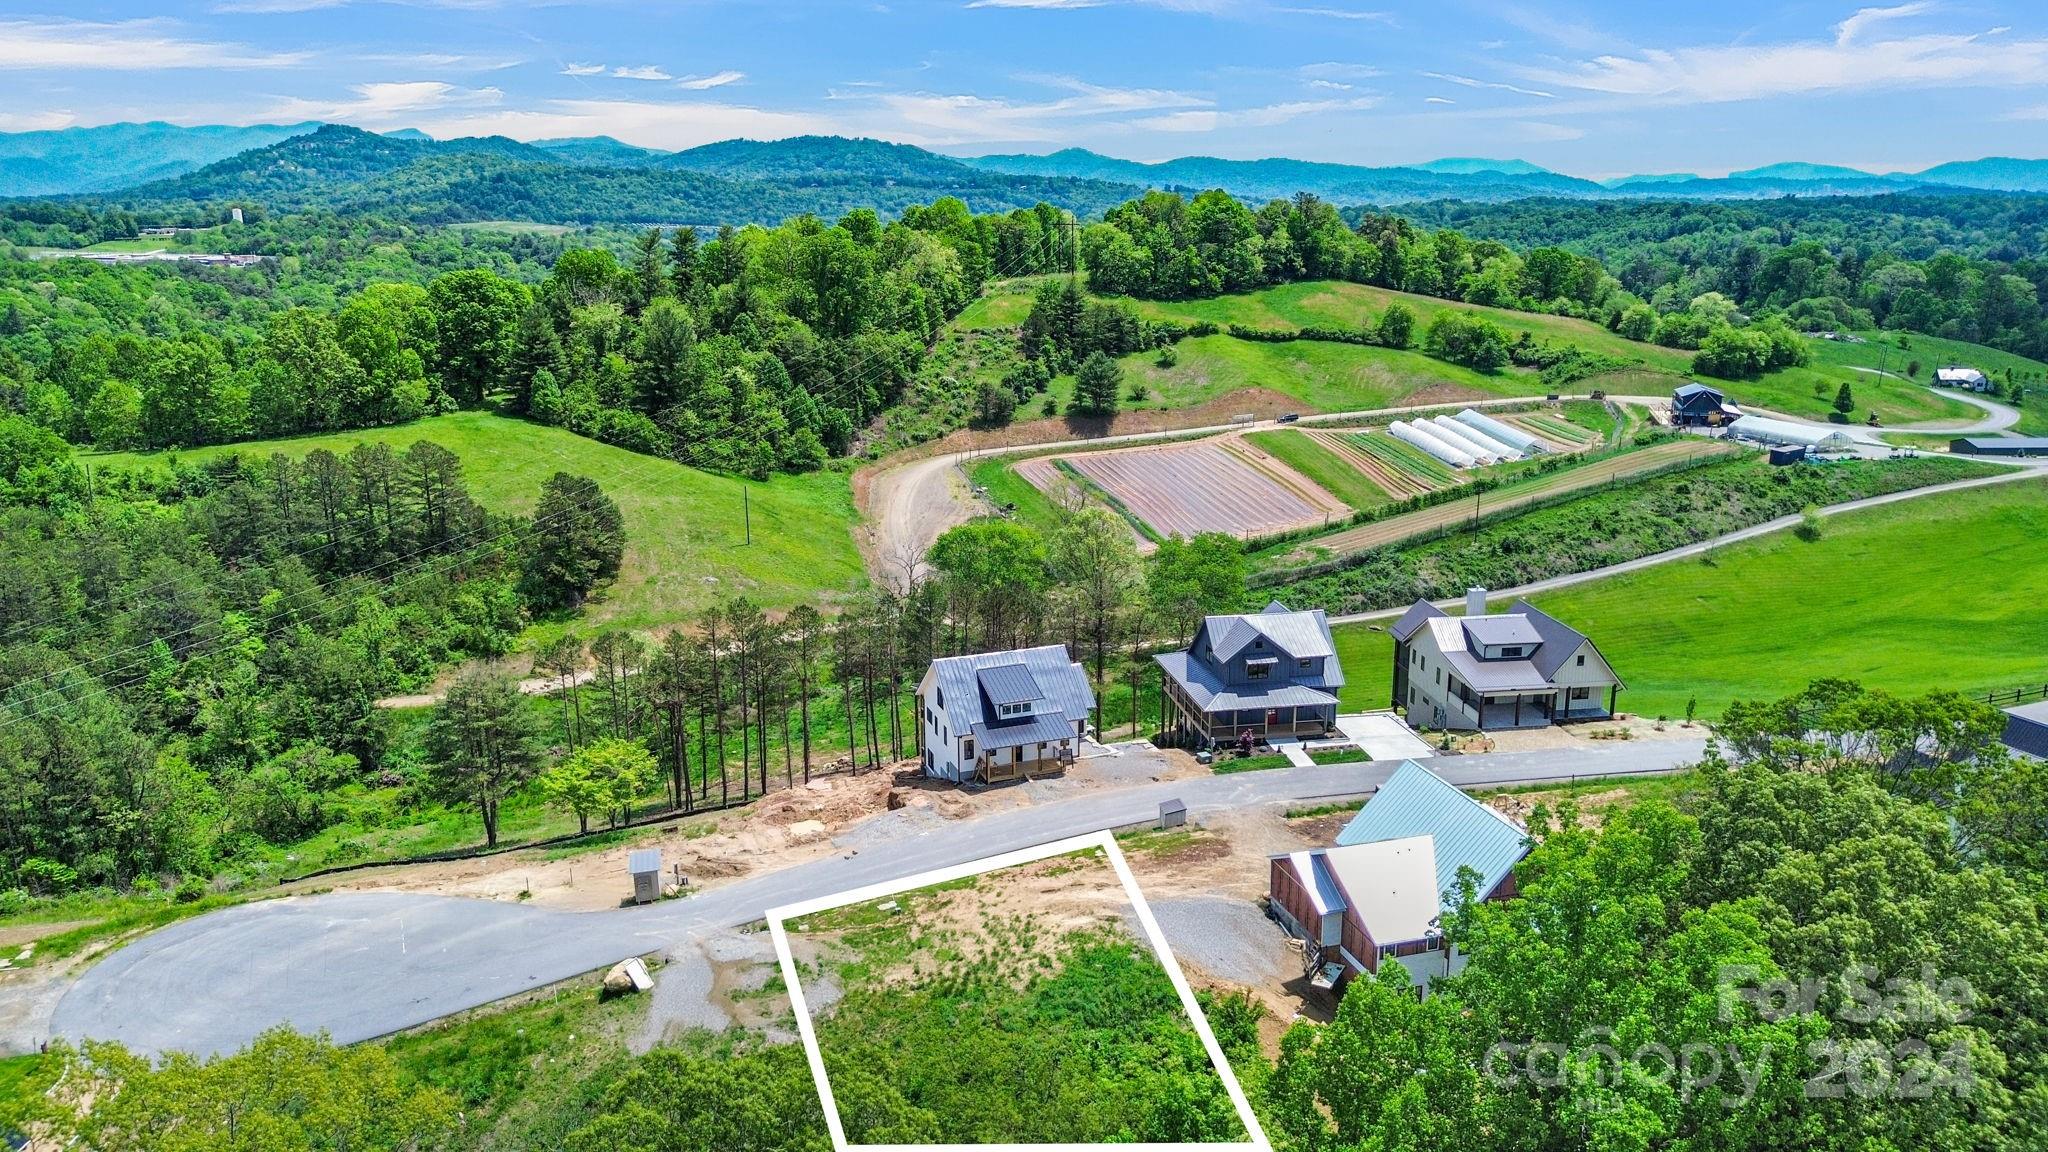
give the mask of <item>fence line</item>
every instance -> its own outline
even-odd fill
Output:
[[[1987,704],[2009,706],[2023,704],[2035,699],[2048,700],[2048,683],[2038,686],[2027,686],[1990,691],[1984,694],[1984,699]]]

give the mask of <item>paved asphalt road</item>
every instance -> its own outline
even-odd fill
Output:
[[[1194,814],[1359,795],[1376,789],[1396,765],[1394,761],[1265,771],[1113,788],[936,826],[911,809],[883,814],[861,826],[860,845],[833,857],[742,880],[688,899],[614,911],[570,913],[500,902],[404,893],[340,893],[253,902],[172,925],[124,947],[91,967],[58,1005],[51,1029],[57,1037],[119,1040],[142,1053],[231,1051],[280,1022],[347,1043],[382,1035],[762,917],[768,908],[1152,817],[1162,799],[1180,797]],[[1616,743],[1594,749],[1447,757],[1424,761],[1454,782],[1469,787],[1657,773],[1698,758],[1703,741]]]

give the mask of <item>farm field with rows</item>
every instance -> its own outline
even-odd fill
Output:
[[[1288,465],[1236,436],[1197,442],[1028,459],[1016,470],[1041,491],[1050,491],[1064,475],[1074,475],[1154,534],[1192,536],[1205,531],[1221,531],[1244,538],[1297,530],[1349,515],[1349,508]]]

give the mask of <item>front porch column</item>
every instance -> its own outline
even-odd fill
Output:
[[[1610,684],[1608,715],[1610,719],[1614,718],[1617,699],[1618,685]]]

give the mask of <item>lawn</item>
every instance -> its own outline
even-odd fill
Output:
[[[1247,433],[1246,439],[1294,469],[1308,479],[1355,509],[1375,508],[1388,503],[1390,496],[1354,466],[1301,432],[1289,429]]]
[[[1387,622],[1376,624],[1348,624],[1335,627],[1333,633],[1338,658],[1346,681],[1339,693],[1340,711],[1347,713],[1382,710],[1389,707],[1392,695],[1393,638],[1386,630]]]
[[[1516,370],[1487,375],[1415,352],[1321,341],[1255,342],[1219,335],[1186,339],[1175,345],[1175,364],[1162,368],[1155,352],[1138,353],[1121,360],[1127,390],[1140,385],[1147,391],[1144,401],[1125,400],[1123,407],[1176,409],[1196,406],[1238,391],[1260,387],[1298,400],[1304,411],[1325,412],[1379,409],[1403,403],[1426,389],[1450,384],[1462,390],[1461,395],[1540,396],[1547,390],[1535,374]],[[1052,386],[1064,409],[1071,399],[1073,380],[1063,376]]]
[[[1842,383],[1848,382],[1856,405],[1852,421],[1861,424],[1873,410],[1885,426],[1934,421],[1976,421],[1983,413],[1933,389],[1901,379],[1893,379],[1820,362],[1818,355],[1814,365],[1784,369],[1751,381],[1707,381],[1722,390],[1735,403],[1814,420],[1825,420],[1834,412],[1833,403]],[[1829,342],[1813,341],[1817,346],[1838,347]]]
[[[2048,587],[2048,482],[2027,481],[1918,499],[1830,518],[1815,542],[1786,531],[1719,551],[1705,559],[1668,564],[1535,598],[1540,607],[1590,634],[1629,686],[1620,699],[1626,711],[1682,716],[1688,698],[1697,694],[1701,717],[1713,717],[1732,699],[1781,697],[1822,676],[1841,676],[1895,692],[1918,693],[1945,687],[1974,692],[2048,679],[2048,624],[2041,615],[2038,590]]]
[[[1611,355],[1675,374],[1688,372],[1693,353],[1630,341],[1591,321],[1473,305],[1339,281],[1313,281],[1285,285],[1247,294],[1184,302],[1132,301],[1141,315],[1151,319],[1206,320],[1221,325],[1235,324],[1267,329],[1313,326],[1358,330],[1375,321],[1396,300],[1415,312],[1418,337],[1437,313],[1448,310],[1477,312],[1496,321],[1512,335],[1527,331],[1540,339],[1575,344],[1587,350]]]
[[[92,455],[81,458],[96,468],[134,467],[178,458],[191,463],[230,454],[261,457],[276,451],[299,454],[322,448],[342,454],[361,441],[381,441],[400,449],[426,438],[460,455],[472,494],[498,512],[530,513],[544,480],[558,470],[595,478],[624,514],[629,541],[619,581],[587,606],[585,622],[644,629],[678,622],[724,596],[744,593],[770,608],[787,608],[851,588],[861,580],[863,569],[850,531],[855,520],[850,483],[845,472],[830,471],[750,483],[599,443],[561,429],[481,412],[463,412],[396,427],[204,448],[178,453]],[[752,544],[747,543],[744,513],[750,509]]]

